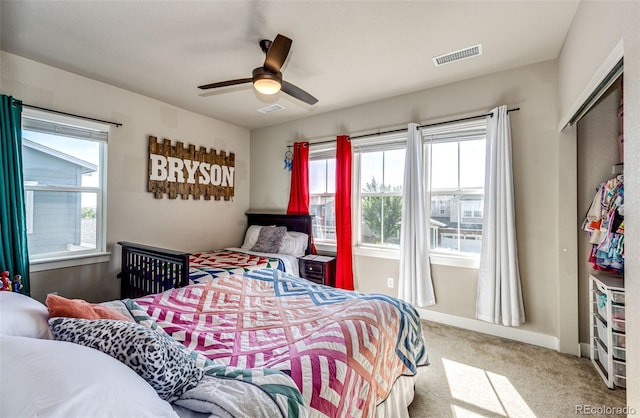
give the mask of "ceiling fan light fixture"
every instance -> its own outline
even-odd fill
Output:
[[[272,95],[276,93],[280,90],[282,86],[281,77],[281,73],[274,73],[267,71],[261,67],[257,67],[253,72],[253,84],[255,89],[260,93],[267,95]]]
[[[277,80],[265,78],[261,78],[263,79],[258,79],[254,81],[254,86],[257,91],[263,94],[268,95],[272,95],[278,92],[281,88],[281,84]]]

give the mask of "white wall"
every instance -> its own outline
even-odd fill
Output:
[[[576,14],[559,59],[560,100],[560,114],[563,118],[576,103],[589,84],[590,80],[618,43],[623,41],[624,57],[624,104],[625,166],[625,277],[626,303],[627,385],[627,405],[640,412],[640,337],[640,164],[640,119],[640,1],[631,1],[582,1]]]
[[[550,61],[495,74],[308,118],[293,122],[251,131],[251,209],[285,209],[288,201],[290,174],[281,167],[286,145],[300,139],[332,139],[338,134],[354,134],[381,129],[405,127],[408,122],[433,122],[484,113],[501,104],[522,109],[511,114],[513,137],[513,152],[519,255],[527,322],[521,329],[554,337],[558,334],[558,289],[560,278],[558,271],[558,258],[564,255],[560,252],[557,233],[559,222],[558,216],[560,179],[559,168],[558,98],[557,61]],[[438,304],[431,310],[470,318],[474,317],[477,270],[462,268],[434,266],[432,270]],[[386,287],[386,277],[398,277],[398,261],[356,256],[354,266],[357,290],[368,292],[391,292]],[[577,321],[574,344],[577,350]]]
[[[107,245],[112,254],[110,262],[35,273],[31,274],[32,296],[42,301],[48,292],[57,292],[61,295],[99,301],[119,298],[119,282],[116,278],[120,260],[120,248],[116,243],[122,240],[137,242],[179,250],[191,251],[240,245],[246,222],[244,213],[249,207],[249,130],[186,111],[156,100],[0,51],[2,93],[16,97],[25,103],[75,114],[123,123],[123,127],[111,128],[108,147],[108,174]],[[235,196],[232,201],[182,200],[156,199],[146,191],[148,174],[148,135],[186,143],[235,153]]]

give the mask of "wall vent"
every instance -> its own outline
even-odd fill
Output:
[[[482,53],[482,43],[474,46],[463,49],[435,57],[433,57],[433,62],[436,67],[442,65],[453,62],[481,55]]]
[[[256,110],[264,114],[268,114],[271,113],[285,109],[285,107],[281,105],[277,104],[273,104],[259,109]]]

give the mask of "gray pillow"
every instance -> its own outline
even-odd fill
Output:
[[[161,398],[170,402],[175,400],[186,391],[196,386],[203,376],[203,372],[197,365],[195,360],[166,337],[148,328],[137,323],[113,320],[92,320],[60,317],[48,320],[54,339],[83,345],[103,352],[127,365],[152,386]]]
[[[283,241],[287,231],[286,227],[275,227],[265,226],[260,231],[257,242],[251,249],[251,251],[267,253],[277,253]]]

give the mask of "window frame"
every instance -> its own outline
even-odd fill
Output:
[[[23,189],[26,197],[39,191],[69,193],[96,193],[96,247],[91,249],[57,252],[38,255],[30,255],[30,271],[34,272],[109,261],[111,255],[107,250],[107,168],[108,140],[110,125],[80,118],[69,116],[24,107],[22,114],[22,132],[31,130],[25,126],[25,118],[51,125],[44,129],[53,129],[49,133],[55,135],[55,127],[72,130],[76,128],[80,129],[78,136],[61,134],[80,140],[93,141],[99,143],[98,174],[98,186],[57,186],[37,185],[23,184]],[[82,138],[81,131],[87,132],[87,137]]]
[[[395,246],[362,242],[362,201],[363,193],[361,190],[362,171],[361,169],[362,165],[361,156],[363,152],[368,152],[389,151],[401,149],[406,149],[407,133],[395,133],[383,134],[375,138],[368,137],[360,138],[355,138],[351,140],[353,156],[352,173],[352,203],[352,217],[355,221],[352,224],[353,245],[357,249],[354,254],[359,255],[374,256],[382,258],[399,258],[399,248]],[[398,196],[402,199],[402,191],[398,192],[379,192],[377,193],[365,192],[366,196],[376,196],[385,197]]]
[[[309,162],[325,160],[336,159],[336,143],[324,142],[317,144],[310,143],[309,154]],[[314,236],[314,244],[318,250],[324,251],[335,252],[337,247],[337,243],[335,239],[325,239]],[[313,196],[324,197],[322,198],[333,197],[335,203],[335,193],[311,193],[311,190],[309,193],[310,202]],[[325,171],[325,176],[328,176],[328,171]]]
[[[352,139],[352,146],[354,151],[353,160],[352,201],[357,203],[352,207],[354,223],[353,230],[354,235],[353,250],[353,255],[399,260],[400,252],[399,248],[378,246],[360,242],[361,232],[361,200],[360,196],[361,172],[359,145],[383,146],[389,142],[405,142],[400,148],[406,148],[406,133],[398,134],[385,134],[376,138]],[[454,132],[462,132],[480,129],[486,139],[486,119],[446,124],[435,127],[428,127],[422,128],[422,139],[425,150],[425,165],[430,162],[430,151],[427,146],[430,135],[438,134],[442,135]],[[430,264],[475,269],[479,269],[480,254],[448,251],[429,249]],[[426,195],[431,199],[429,171],[425,170],[425,182],[429,185]]]
[[[447,124],[435,127],[425,127],[422,131],[422,138],[425,155],[424,163],[429,170],[425,170],[429,201],[435,195],[477,195],[480,189],[482,193],[482,203],[485,195],[484,187],[470,187],[464,188],[460,187],[460,151],[458,145],[458,188],[445,188],[439,189],[434,193],[431,183],[431,154],[430,144],[435,143],[454,142],[459,144],[460,142],[481,139],[486,140],[487,123],[486,119],[479,119],[469,121]],[[480,253],[467,252],[437,248],[429,248],[431,259],[441,259],[440,264],[475,268],[479,268]],[[480,224],[484,220],[480,218]],[[485,154],[482,158],[487,158]]]

